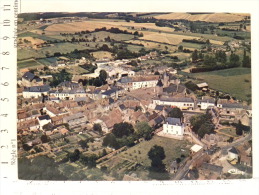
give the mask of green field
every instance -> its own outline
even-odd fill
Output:
[[[228,93],[234,97],[238,98],[236,99],[246,100],[248,99],[248,95],[251,94],[251,69],[245,68],[231,68],[233,69],[228,69],[209,72],[190,74],[194,77],[202,79],[208,83],[210,88],[218,90],[223,92]]]
[[[36,33],[30,32],[24,32],[26,33],[22,33],[18,35],[18,38],[25,37],[31,37],[41,39],[45,41],[49,40],[53,41],[58,39],[57,38],[53,38],[48,36],[42,35]]]
[[[169,166],[171,162],[177,158],[179,158],[182,154],[186,156],[187,157],[189,153],[189,148],[188,146],[190,143],[186,141],[182,141],[163,137],[155,136],[149,141],[144,141],[138,144],[119,154],[118,157],[129,159],[131,161],[135,161],[142,164],[147,167],[150,166],[151,161],[148,157],[148,153],[152,146],[157,145],[161,146],[164,148],[166,157],[164,161],[163,162],[168,166]],[[181,149],[185,149],[182,152]]]
[[[185,48],[190,48],[201,49],[203,49],[201,48],[205,46],[203,44],[199,44],[184,42],[182,42],[178,45],[181,45]]]
[[[225,133],[233,137],[237,137],[236,132],[237,131],[233,128],[227,128],[223,129],[218,130],[223,133]]]
[[[23,60],[33,58],[42,58],[46,56],[42,53],[38,51],[31,49],[17,49],[17,60],[20,61],[18,60]]]
[[[28,59],[30,60],[26,60],[17,62],[17,65],[19,69],[24,68],[31,67],[35,67],[41,65],[43,65],[38,62],[32,59]]]

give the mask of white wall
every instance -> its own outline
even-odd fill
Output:
[[[179,126],[177,125],[163,124],[163,132],[165,133],[174,135],[183,136],[184,132],[184,125]]]

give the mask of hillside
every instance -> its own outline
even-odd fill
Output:
[[[176,19],[174,20],[182,19],[192,21],[197,21],[214,22],[231,22],[240,21],[244,19],[245,19],[246,16],[249,16],[249,14],[237,13],[213,13],[199,14],[181,13],[169,13],[171,14],[166,14],[155,16],[156,19],[167,19],[171,20]]]

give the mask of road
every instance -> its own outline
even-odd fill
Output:
[[[187,162],[184,166],[179,168],[173,179],[174,180],[181,180],[188,172],[192,163],[196,160],[200,158],[204,153],[205,152],[197,152],[192,158],[192,160],[187,161]],[[227,152],[231,147],[240,145],[246,141],[250,140],[252,138],[252,134],[250,132],[249,134],[244,137],[243,137],[228,145],[221,148],[222,152],[222,154]]]

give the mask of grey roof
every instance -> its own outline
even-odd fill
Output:
[[[234,147],[233,147],[228,151],[235,154],[238,154],[238,152],[236,148]]]
[[[187,102],[194,103],[194,100],[191,98],[160,98],[161,101],[174,102]]]
[[[109,100],[109,104],[111,104],[115,102],[115,100],[111,98],[107,99]]]
[[[178,85],[178,88],[177,85],[173,84],[170,85],[170,86],[163,89],[163,92],[171,93],[175,92],[182,93],[186,88],[182,85]]]
[[[76,97],[75,96],[74,101],[78,102],[83,101],[87,101],[88,99],[88,97]]]
[[[238,103],[223,103],[222,106],[222,108],[243,108],[243,105]]]
[[[175,118],[170,117],[166,118],[166,121],[165,122],[171,125],[181,125],[181,121],[180,118]]]
[[[23,90],[26,92],[49,92],[50,90],[50,86],[48,85],[42,85],[44,86],[39,86],[27,87]]]
[[[30,72],[26,72],[22,77],[25,79],[30,80],[30,81],[34,79],[35,75],[34,74]]]
[[[164,121],[164,117],[162,115],[157,117],[154,119],[154,120],[156,124],[159,124],[163,122]]]
[[[118,82],[123,83],[127,83],[132,82],[132,78],[126,77],[124,77],[120,79],[119,78]]]
[[[57,86],[60,87],[65,87],[73,89],[73,88],[77,88],[80,86],[78,85],[80,84],[69,81],[65,81],[61,83]]]
[[[114,87],[102,93],[103,95],[107,95],[108,96],[114,93],[117,93],[115,92],[122,90],[120,88]]]
[[[50,120],[51,119],[49,115],[43,115],[38,117],[40,121],[41,120]]]
[[[203,163],[201,166],[202,169],[206,169],[220,174],[222,172],[223,168],[222,166],[219,166],[207,163]]]
[[[125,110],[126,108],[124,104],[123,104],[119,105],[119,106],[121,110]]]
[[[157,110],[162,111],[164,107],[165,106],[160,105],[156,105],[155,110]]]

